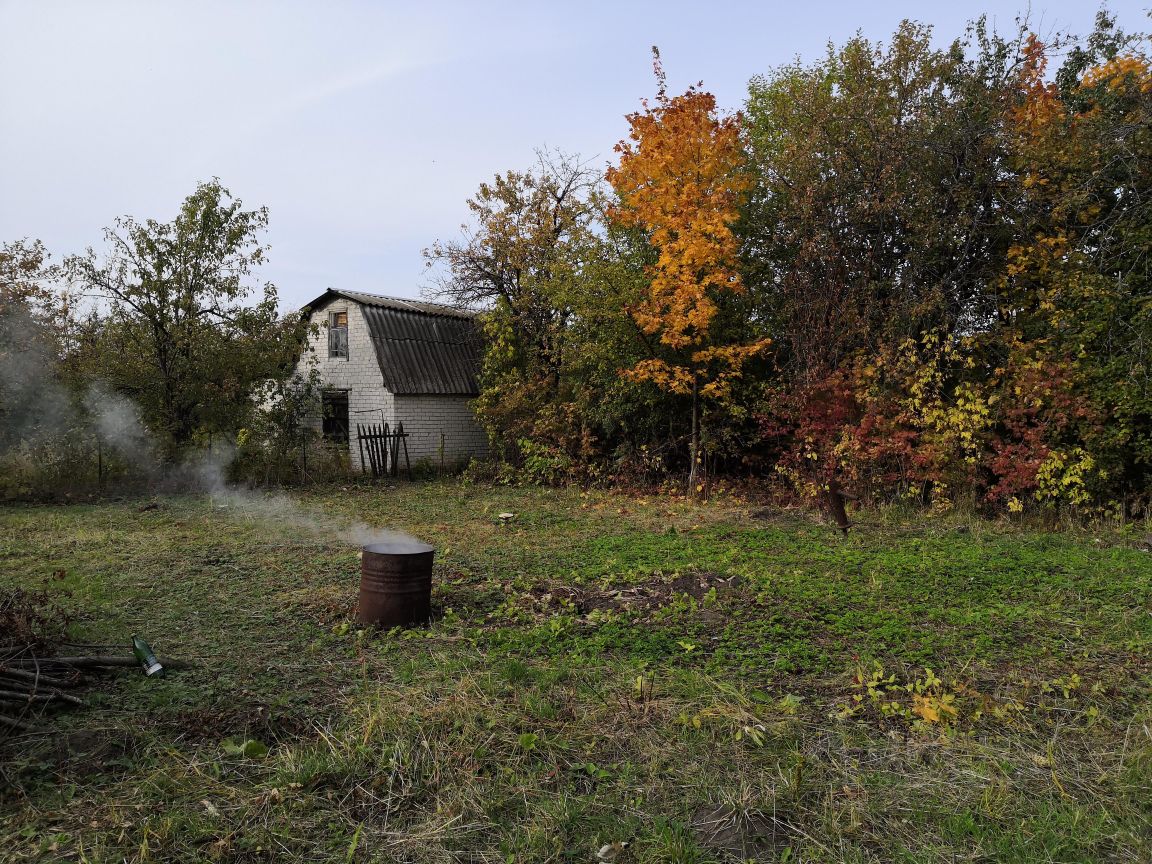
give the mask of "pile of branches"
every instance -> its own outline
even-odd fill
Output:
[[[37,731],[50,708],[84,706],[84,700],[70,691],[85,685],[90,675],[123,667],[140,667],[133,654],[82,654],[78,651],[111,646],[78,645],[67,641],[67,632],[71,619],[69,613],[45,592],[13,588],[0,591],[0,735],[7,731]],[[164,666],[181,666],[165,660]]]
[[[30,591],[18,588],[0,589],[0,657],[16,653],[48,650],[65,639],[72,618],[66,610],[52,599],[46,591]]]

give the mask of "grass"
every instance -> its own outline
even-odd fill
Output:
[[[380,633],[359,631],[352,618],[359,570],[356,549],[300,527],[195,498],[170,498],[145,511],[139,501],[0,510],[0,585],[46,586],[82,617],[73,627],[77,641],[120,642],[140,631],[164,654],[194,659],[196,666],[157,681],[126,672],[86,694],[93,707],[54,717],[47,734],[9,741],[0,752],[0,846],[8,860],[131,861],[592,862],[601,844],[629,840],[620,862],[1152,861],[1152,700],[1149,696],[1152,558],[1114,533],[1041,533],[1007,525],[887,513],[844,539],[801,511],[761,511],[727,498],[699,507],[675,499],[441,483],[419,485],[322,487],[298,496],[310,511],[406,530],[437,545],[436,621],[426,628]]]

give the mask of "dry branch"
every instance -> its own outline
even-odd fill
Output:
[[[32,701],[48,701],[57,700],[81,706],[85,705],[84,701],[78,697],[49,688],[24,687],[20,689],[10,689],[0,690],[0,699],[11,701],[17,700]]]
[[[35,727],[30,724],[25,723],[15,718],[9,717],[0,713],[0,725],[6,726],[23,731],[31,732],[35,731]]]
[[[119,667],[136,667],[140,664],[134,657],[114,656],[69,656],[63,657],[19,658],[4,661],[5,667],[21,669],[53,667],[60,666],[78,668]],[[186,669],[190,666],[187,662],[165,658],[158,658],[158,662],[167,669]]]
[[[53,677],[37,672],[11,668],[0,664],[0,677],[12,678],[52,687],[63,688],[76,686],[78,680]]]

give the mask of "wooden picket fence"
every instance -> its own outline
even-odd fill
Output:
[[[392,431],[388,423],[381,425],[356,425],[362,473],[370,472],[374,478],[389,476],[397,477],[399,473],[399,457],[402,448],[406,472],[410,480],[412,475],[406,439],[409,434],[405,432],[401,421]]]

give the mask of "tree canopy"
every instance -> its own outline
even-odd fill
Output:
[[[743,110],[725,114],[702,86],[671,96],[656,54],[657,95],[627,117],[631,132],[602,178],[581,174],[582,196],[564,197],[571,173],[505,174],[470,202],[476,221],[463,244],[438,245],[433,257],[449,264],[448,296],[484,306],[493,335],[481,409],[506,458],[570,477],[629,477],[698,467],[782,477],[802,492],[818,493],[832,483],[870,498],[916,497],[945,508],[963,496],[991,508],[1066,505],[1132,510],[1145,507],[1152,473],[1152,409],[1149,391],[1152,127],[1148,36],[1126,34],[1102,11],[1091,35],[1045,43],[1026,27],[1003,37],[978,20],[958,40],[940,49],[926,26],[905,21],[885,44],[855,36],[814,63],[791,63],[752,79]],[[573,428],[586,446],[572,447]]]
[[[169,222],[123,217],[105,232],[107,250],[68,258],[63,266],[73,283],[97,303],[79,329],[79,350],[86,373],[105,382],[137,403],[150,427],[177,448],[187,445],[198,435],[233,434],[243,425],[261,383],[283,375],[291,361],[300,322],[298,316],[282,320],[278,314],[276,287],[253,282],[253,275],[268,251],[260,238],[269,221],[266,208],[247,210],[216,180],[203,183],[184,201],[176,218]]]

